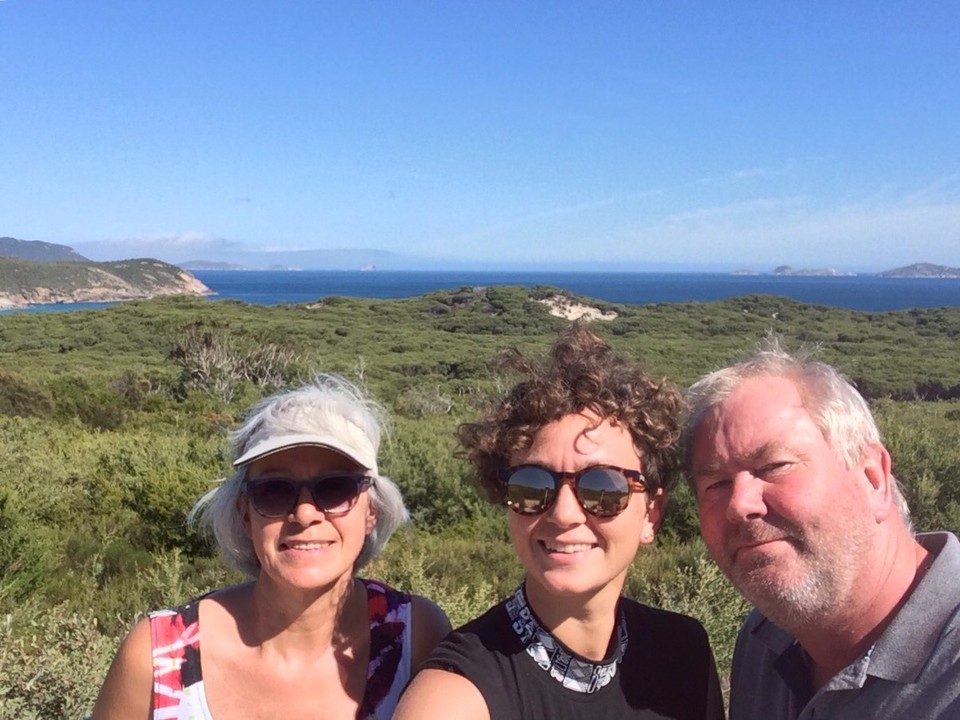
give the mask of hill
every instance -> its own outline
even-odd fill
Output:
[[[86,258],[67,246],[39,241],[29,241],[8,237],[0,237],[0,256],[9,257],[41,262],[91,262]]]
[[[176,266],[151,259],[135,259],[100,263],[75,261],[53,262],[39,262],[14,258],[0,258],[0,308],[18,307],[32,304],[55,303],[102,302],[149,298],[164,295],[206,295],[213,292],[189,273]]]
[[[878,277],[939,278],[960,278],[960,268],[953,268],[946,266],[929,263],[916,263],[911,265],[878,273]]]

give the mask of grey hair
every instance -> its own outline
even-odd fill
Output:
[[[311,420],[332,415],[344,418],[363,429],[375,450],[379,448],[380,440],[387,428],[387,416],[382,407],[347,380],[337,375],[324,373],[298,388],[277,393],[262,400],[250,408],[243,423],[227,437],[230,459],[241,457],[251,437],[294,432],[311,432]],[[247,467],[241,468],[199,499],[188,515],[188,522],[215,541],[226,564],[254,578],[259,574],[260,564],[244,526],[239,504]],[[395,530],[410,519],[400,491],[395,482],[384,475],[376,474],[368,490],[371,506],[376,512],[375,526],[366,537],[353,569],[358,571],[380,553]]]
[[[732,394],[744,380],[756,377],[782,377],[796,382],[805,408],[830,445],[849,469],[857,464],[870,444],[881,442],[878,428],[866,401],[842,373],[828,364],[810,359],[806,353],[791,354],[785,351],[776,335],[768,335],[752,354],[732,365],[710,373],[692,385],[685,393],[690,413],[683,438],[685,454],[689,465],[694,434],[706,414]],[[896,508],[908,527],[912,527],[909,508],[899,482],[894,478],[893,491]]]

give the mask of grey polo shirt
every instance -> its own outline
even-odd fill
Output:
[[[815,693],[810,686],[806,654],[794,638],[755,610],[749,615],[738,637],[732,665],[730,720],[868,720],[879,719],[926,720],[960,720],[960,541],[950,532],[918,534],[917,541],[935,557],[925,576],[876,642],[861,658],[849,665]]]

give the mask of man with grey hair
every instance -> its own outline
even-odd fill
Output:
[[[773,338],[747,359],[703,377],[687,391],[692,413],[686,432],[688,475],[697,499],[702,536],[712,557],[754,608],[740,631],[732,661],[730,720],[909,718],[913,720],[960,718],[960,542],[949,531],[913,535],[908,508],[891,470],[891,459],[864,398],[833,367],[787,355]]]

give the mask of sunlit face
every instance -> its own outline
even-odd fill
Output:
[[[523,515],[507,510],[512,541],[526,572],[527,595],[534,604],[537,599],[560,595],[584,595],[603,591],[619,596],[629,566],[642,542],[651,542],[660,517],[661,501],[649,503],[647,493],[633,493],[626,509],[615,517],[598,518],[586,513],[577,501],[572,487],[563,484],[554,504],[540,515]],[[538,464],[556,471],[574,472],[593,465],[609,465],[641,471],[641,460],[626,429],[609,421],[601,421],[592,412],[566,416],[543,427],[535,437],[531,447],[511,458],[511,465]]]
[[[867,497],[869,485],[860,466],[847,469],[806,410],[794,381],[783,378],[761,377],[748,379],[706,415],[695,431],[690,470],[698,502],[702,536],[713,558],[746,597],[780,625],[788,626],[825,616],[854,591],[859,556],[868,545],[875,524]]]
[[[260,578],[302,589],[322,589],[350,577],[366,536],[373,528],[376,518],[366,490],[361,493],[354,507],[344,515],[329,518],[315,506],[307,490],[303,489],[296,507],[285,517],[273,519],[264,518],[251,508],[242,494],[239,503],[246,529],[261,565]],[[254,480],[277,477],[305,480],[335,471],[358,471],[358,466],[346,457],[326,448],[308,446],[291,448],[257,460],[247,468],[247,479]]]

